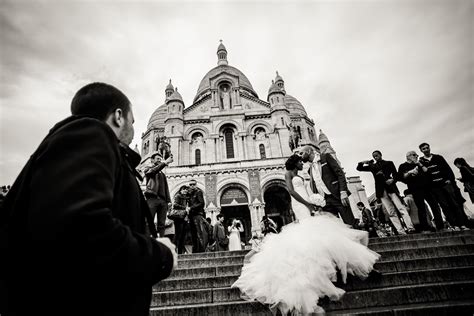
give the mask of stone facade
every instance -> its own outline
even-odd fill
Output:
[[[168,178],[171,196],[175,195],[181,186],[193,179],[197,180],[198,186],[205,193],[207,214],[214,223],[216,214],[223,211],[228,217],[242,218],[247,232],[259,230],[259,222],[265,213],[280,219],[281,225],[288,221],[288,211],[277,205],[271,210],[265,198],[272,200],[275,193],[280,198],[283,194],[288,201],[283,203],[286,209],[289,205],[289,195],[284,186],[284,163],[292,151],[289,145],[291,132],[296,133],[300,144],[318,144],[318,139],[313,120],[309,118],[302,104],[295,98],[286,93],[283,79],[278,73],[269,90],[265,101],[260,99],[246,76],[238,69],[228,65],[226,47],[221,43],[217,49],[218,66],[210,70],[202,79],[192,105],[186,107],[180,94],[170,81],[165,90],[165,103],[157,108],[150,118],[147,130],[142,136],[142,165],[148,164],[151,154],[159,150],[165,136],[174,157],[174,163],[164,171]],[[349,179],[350,189],[359,192],[361,186],[357,176]],[[367,200],[364,190],[363,203]]]

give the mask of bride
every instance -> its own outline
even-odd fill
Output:
[[[251,257],[249,262],[244,264],[241,275],[232,286],[241,289],[243,299],[256,300],[265,304],[270,304],[272,311],[280,310],[283,315],[289,312],[297,314],[324,313],[324,309],[317,305],[320,298],[327,296],[332,300],[337,300],[341,298],[345,291],[335,286],[332,282],[337,280],[337,270],[341,274],[344,284],[348,273],[365,279],[373,269],[373,266],[380,256],[367,248],[368,240],[368,232],[351,229],[332,214],[322,211],[324,200],[321,196],[317,197],[309,195],[303,178],[297,174],[304,167],[300,156],[295,154],[290,157],[285,164],[287,171],[285,178],[287,186],[291,196],[292,206],[296,221],[284,227],[280,234],[270,234],[265,237],[260,247],[260,251]],[[316,211],[315,216],[311,216],[312,211]]]

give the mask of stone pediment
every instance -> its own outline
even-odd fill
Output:
[[[226,110],[220,108],[216,108],[213,103],[213,101],[209,95],[189,107],[185,109],[184,114],[185,120],[194,119],[208,118],[211,116],[216,116],[228,114],[242,113],[247,115],[270,114],[270,108],[269,104],[257,98],[251,97],[245,94],[241,94],[241,105],[239,105],[234,108]]]

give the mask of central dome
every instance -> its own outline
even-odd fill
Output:
[[[225,73],[238,77],[239,83],[239,87],[249,92],[253,95],[258,98],[258,96],[247,77],[239,70],[237,68],[227,65],[219,65],[208,72],[201,81],[198,90],[194,99],[195,103],[199,98],[201,96],[210,90],[211,78],[214,78],[220,74]]]

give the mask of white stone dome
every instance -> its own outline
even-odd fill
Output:
[[[238,77],[239,85],[240,87],[250,93],[254,96],[258,98],[258,96],[247,77],[239,70],[237,68],[227,65],[219,65],[208,72],[201,81],[198,90],[194,99],[194,102],[198,100],[202,95],[210,91],[210,86],[211,78],[214,78],[220,74],[225,72],[234,76]]]
[[[160,106],[152,113],[147,126],[147,130],[149,130],[153,128],[164,128],[165,126],[165,119],[168,113],[168,109],[166,104],[164,104]]]
[[[306,111],[303,105],[294,97],[290,95],[286,94],[284,97],[284,99],[285,103],[290,111],[290,113],[293,112],[305,115],[306,117],[307,115]]]

